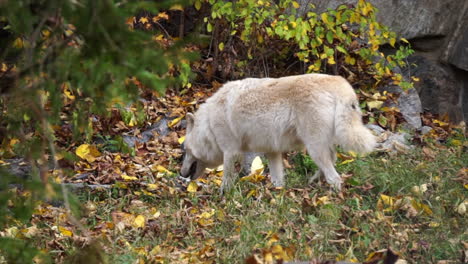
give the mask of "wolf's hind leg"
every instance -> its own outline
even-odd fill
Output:
[[[225,153],[223,159],[224,159],[223,164],[223,174],[222,183],[220,191],[221,195],[222,194],[230,190],[233,184],[236,177],[236,174],[235,163],[239,160],[241,156],[239,154]]]
[[[282,153],[267,153],[266,156],[269,161],[270,172],[272,183],[273,183],[275,187],[280,187],[284,186],[284,174],[282,157]]]
[[[332,185],[339,190],[341,189],[341,185],[342,181],[340,175],[336,171],[334,167],[334,162],[337,156],[334,154],[334,150],[331,150],[330,146],[321,143],[313,144],[308,143],[306,146],[309,154],[314,161],[318,166],[321,172],[324,175],[327,182]],[[315,173],[320,175],[320,172]]]
[[[309,184],[317,180],[319,180],[320,177],[324,176],[324,175],[323,171],[319,168],[315,173],[314,175],[309,178],[308,183]],[[330,156],[333,163],[334,165],[335,163],[337,158],[336,155],[336,151],[334,147],[332,147],[331,149],[330,147],[330,152],[331,156]]]

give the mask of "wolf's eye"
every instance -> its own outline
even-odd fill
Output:
[[[355,104],[354,103],[350,106],[355,110],[357,109],[357,108]]]

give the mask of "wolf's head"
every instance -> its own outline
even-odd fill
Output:
[[[194,115],[189,112],[186,116],[187,126],[184,144],[184,157],[181,172],[181,177],[195,179],[202,175],[205,169],[205,168],[219,166],[222,162],[222,156],[219,149],[214,142],[214,136],[210,133],[209,125],[207,120],[196,120]]]

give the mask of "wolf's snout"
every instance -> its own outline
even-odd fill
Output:
[[[188,178],[193,179],[193,178],[195,175],[196,170],[197,166],[197,162],[193,162],[190,166],[188,170],[182,170],[181,172],[181,176],[185,178]]]

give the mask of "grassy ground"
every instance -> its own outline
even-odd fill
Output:
[[[101,236],[109,263],[135,263],[146,260],[170,263],[199,262],[214,263],[243,263],[246,257],[256,253],[265,257],[269,254],[287,259],[308,260],[313,258],[358,260],[363,261],[373,252],[390,247],[398,252],[410,263],[436,263],[442,260],[454,261],[444,263],[459,263],[468,240],[466,214],[461,205],[467,199],[466,193],[468,155],[465,148],[419,148],[410,153],[391,156],[387,154],[376,154],[337,166],[338,171],[347,177],[345,189],[340,193],[332,192],[326,183],[316,183],[306,188],[306,172],[314,172],[314,166],[308,157],[297,154],[289,157],[295,168],[288,170],[287,185],[284,189],[272,189],[267,179],[238,182],[231,192],[222,197],[217,194],[220,175],[210,174],[204,186],[197,190],[181,191],[174,185],[168,184],[174,179],[167,175],[159,180],[169,182],[156,196],[138,188],[117,188],[107,191],[97,191],[81,194],[78,198],[85,209],[83,222],[93,232],[94,237]],[[74,254],[67,243],[63,250],[67,255]],[[144,218],[143,224],[137,219],[140,215]]]

